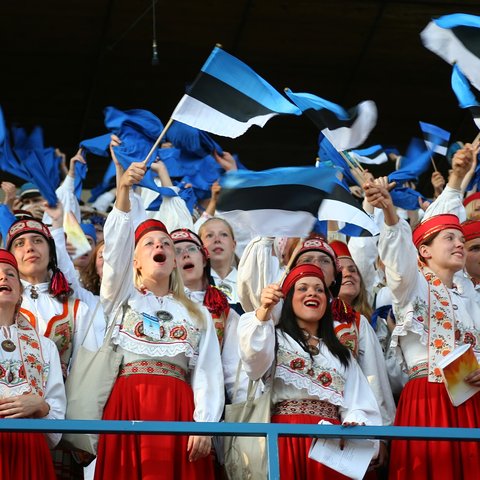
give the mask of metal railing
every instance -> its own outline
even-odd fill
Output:
[[[1,419],[0,424],[0,431],[7,432],[79,433],[132,434],[174,434],[197,435],[242,436],[261,436],[266,437],[268,458],[268,480],[276,480],[280,479],[278,449],[278,436],[304,436],[321,438],[388,439],[408,439],[423,440],[428,439],[462,441],[480,441],[480,428],[401,427],[371,426],[362,426],[346,427],[334,425],[265,423],[222,423],[139,421],[79,420],[25,419]]]

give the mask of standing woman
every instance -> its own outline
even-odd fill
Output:
[[[140,420],[217,422],[220,418],[224,402],[223,377],[219,346],[211,318],[205,308],[197,305],[186,297],[182,280],[177,269],[173,242],[163,223],[153,219],[144,221],[136,228],[132,213],[138,205],[131,205],[131,188],[143,178],[145,171],[144,163],[132,163],[124,173],[119,168],[116,202],[106,221],[104,232],[105,244],[101,300],[110,325],[116,318],[116,326],[112,338],[124,357],[120,372],[105,408],[103,418],[110,420]],[[100,479],[112,478],[133,480],[168,479],[207,479],[213,477],[213,463],[211,453],[211,438],[206,436],[144,435],[100,435],[95,478]]]
[[[211,273],[217,287],[224,292],[228,299],[230,305],[237,313],[242,314],[243,310],[241,306],[237,291],[237,272],[235,258],[235,254],[236,242],[234,236],[233,230],[229,223],[223,219],[217,217],[213,217],[204,222],[199,229],[199,235],[205,247],[209,253],[212,270]]]
[[[22,296],[22,286],[15,257],[8,251],[0,249],[0,418],[37,418],[64,419],[66,403],[62,374],[58,352],[53,342],[39,334],[19,311]],[[61,438],[60,434],[48,434],[21,432],[2,432],[0,436],[0,479],[30,479],[39,480],[56,478],[52,460],[49,450],[49,446],[53,448]]]
[[[387,282],[392,292],[396,326],[392,333],[391,347],[396,350],[398,360],[408,372],[409,379],[400,396],[395,425],[480,428],[480,395],[476,395],[457,407],[453,406],[447,393],[437,366],[440,359],[455,347],[471,342],[478,359],[480,355],[480,308],[475,299],[454,283],[454,275],[463,269],[465,262],[464,233],[457,216],[450,214],[435,215],[423,221],[412,233],[408,224],[397,216],[390,195],[384,186],[377,182],[365,184],[366,195],[372,205],[383,209],[385,223],[380,235],[379,252],[386,269]],[[471,478],[472,468],[479,467],[480,445],[476,442],[424,441],[394,441],[392,445],[389,479],[417,478],[441,480]],[[480,387],[480,369],[465,378],[466,383]]]
[[[366,379],[348,348],[341,344],[335,335],[330,308],[330,296],[321,268],[311,264],[295,266],[286,277],[281,289],[273,283],[262,291],[261,306],[254,312],[245,314],[240,318],[239,331],[241,357],[249,377],[254,380],[264,377],[274,364],[272,403],[273,407],[272,423],[304,423],[315,424],[322,420],[332,424],[354,425],[358,424],[381,425],[381,418],[375,398]],[[291,438],[282,436],[279,440],[280,477],[290,479],[342,479],[346,477],[307,457],[312,439],[303,437]],[[284,297],[279,321],[276,327],[270,316],[270,310]]]

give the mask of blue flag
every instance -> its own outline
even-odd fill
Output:
[[[431,152],[426,147],[425,142],[417,138],[413,138],[407,150],[406,156],[402,156],[401,168],[389,174],[388,178],[390,182],[395,181],[400,187],[404,182],[411,181],[417,182],[420,175],[427,171],[431,163]]]
[[[425,142],[429,150],[435,153],[445,156],[447,152],[448,145],[451,133],[435,125],[428,123],[419,121],[419,124],[424,136]]]
[[[201,158],[211,154],[215,150],[220,154],[224,153],[222,149],[206,132],[177,121],[171,124],[166,134],[168,140],[173,143],[174,147],[187,152],[192,155]]]
[[[477,100],[466,77],[463,74],[458,65],[454,65],[452,72],[451,82],[452,88],[458,100],[460,108],[469,109],[476,125],[480,130],[480,104]]]
[[[215,47],[195,80],[181,100],[172,114],[173,119],[204,131],[228,137],[235,138],[243,134],[253,125],[263,127],[271,117],[281,114],[301,115],[301,111],[244,63],[218,47]]]

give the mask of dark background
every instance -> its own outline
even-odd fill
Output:
[[[378,123],[364,146],[380,143],[404,149],[412,136],[420,136],[418,120],[434,123],[452,132],[452,140],[471,141],[477,133],[470,114],[459,108],[450,86],[451,66],[422,46],[419,34],[432,18],[451,13],[480,14],[480,1],[407,1],[239,0],[231,1],[209,0],[159,0],[155,3],[157,40],[160,64],[152,67],[152,0],[56,0],[43,2],[27,0],[2,0],[0,14],[1,93],[0,104],[8,124],[15,122],[27,128],[43,125],[46,145],[58,147],[70,157],[75,153],[80,140],[104,133],[102,109],[109,105],[122,109],[143,108],[154,112],[165,124],[184,92],[185,85],[193,80],[216,42],[251,67],[279,90],[288,87],[297,92],[313,93],[348,108],[365,99],[375,100],[379,111]],[[313,164],[317,151],[317,130],[306,117],[275,117],[262,129],[254,127],[238,139],[216,138],[224,149],[237,153],[247,167],[257,170],[277,166]],[[106,166],[106,160],[90,161],[86,187],[97,184]],[[442,158],[438,167],[445,171],[448,165]]]

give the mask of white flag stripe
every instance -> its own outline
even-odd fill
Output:
[[[257,125],[262,127],[268,122],[266,121],[279,114],[275,113],[249,118],[248,122],[240,122],[224,114],[204,103],[188,95],[184,95],[178,104],[171,116],[172,119],[179,121],[191,126],[210,133],[228,137],[235,138],[243,134],[253,125]]]
[[[378,226],[372,218],[365,212],[361,209],[339,201],[330,199],[326,199],[321,202],[318,214],[318,220],[331,220],[348,223],[361,227],[370,232],[374,236],[380,233]]]
[[[349,154],[350,155],[359,162],[365,164],[375,165],[379,165],[384,163],[388,161],[388,157],[386,153],[383,151],[379,152],[379,154],[373,158],[372,158],[365,156],[360,155],[356,152],[350,151]]]
[[[430,150],[441,155],[446,156],[447,152],[447,148],[446,146],[438,145],[427,140],[425,140],[425,142],[429,150]]]

